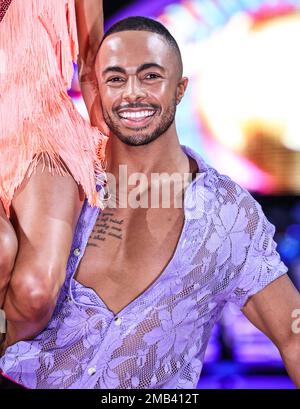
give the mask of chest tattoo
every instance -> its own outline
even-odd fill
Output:
[[[89,239],[87,246],[99,247],[99,244],[104,241],[110,236],[118,240],[122,240],[123,232],[122,228],[123,228],[124,219],[119,218],[115,217],[113,212],[108,210],[102,212],[98,218],[95,224],[92,232]]]

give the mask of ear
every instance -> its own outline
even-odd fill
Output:
[[[189,81],[187,77],[182,77],[178,83],[177,87],[176,100],[176,104],[178,105],[183,97],[187,88],[188,84]]]

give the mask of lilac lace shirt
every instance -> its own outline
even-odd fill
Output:
[[[128,305],[116,317],[94,291],[78,283],[74,276],[99,212],[99,208],[91,208],[85,201],[76,230],[67,268],[67,277],[51,320],[45,330],[33,340],[19,342],[8,348],[0,363],[3,373],[28,388],[58,389],[85,388],[132,388],[170,388],[175,389],[196,388],[201,371],[205,352],[213,326],[219,318],[225,304],[230,301],[242,307],[248,298],[288,271],[280,259],[273,237],[275,228],[266,218],[260,206],[249,193],[230,179],[205,163],[201,157],[189,148],[182,146],[183,150],[198,162],[199,174],[187,188],[184,201],[185,223],[179,240],[171,261],[151,286]]]

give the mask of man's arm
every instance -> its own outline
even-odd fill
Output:
[[[100,99],[95,69],[95,61],[98,49],[102,39],[104,31],[103,24],[103,0],[75,0],[75,4],[77,25],[79,49],[78,66],[78,73],[82,94],[89,114],[90,120],[92,125],[97,127],[106,132],[107,130],[103,122]]]
[[[285,365],[287,372],[297,387],[300,388],[300,324],[298,332],[294,325],[296,318],[295,311],[300,309],[300,294],[294,286],[288,276],[285,274],[272,282],[263,289],[251,297],[242,309],[242,311],[249,320],[260,330],[272,340],[279,350]]]

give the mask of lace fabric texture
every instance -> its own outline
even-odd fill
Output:
[[[65,175],[71,173],[75,180],[82,185],[91,205],[100,205],[95,186],[95,178],[100,181],[103,171],[101,162],[103,155],[98,156],[98,152],[102,152],[106,139],[97,129],[92,127],[80,116],[67,93],[73,74],[73,62],[77,60],[78,48],[74,0],[13,0],[8,9],[0,25],[0,55],[1,59],[0,80],[0,198],[9,217],[12,197],[26,175],[30,176],[41,160],[47,166],[50,172]]]
[[[287,272],[287,268],[280,259],[273,237],[275,228],[266,218],[259,204],[251,195],[232,180],[206,164],[201,157],[189,148],[183,146],[184,151],[197,160],[200,172],[185,192],[185,223],[173,257],[166,268],[147,290],[142,293],[116,316],[107,307],[93,289],[87,288],[75,281],[74,275],[99,212],[85,203],[77,227],[67,269],[67,278],[51,321],[46,329],[32,341],[20,342],[8,348],[0,363],[1,370],[17,382],[29,388],[54,389],[78,389],[82,388],[97,389],[143,389],[150,388],[163,389],[167,388],[178,389],[195,388],[201,373],[205,352],[212,329],[227,302],[233,302],[241,308],[250,296],[258,292],[271,282]]]
[[[4,16],[8,9],[12,1],[13,0],[0,0],[0,24],[1,22],[4,17]]]

